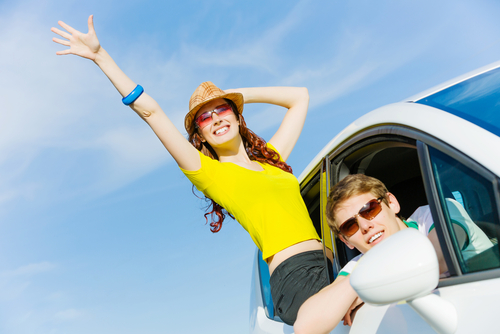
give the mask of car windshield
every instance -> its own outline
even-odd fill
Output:
[[[499,136],[500,136],[500,67],[459,83],[415,102],[441,109],[471,122]]]

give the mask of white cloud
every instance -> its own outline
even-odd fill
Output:
[[[185,43],[182,49],[183,59],[199,66],[217,66],[229,68],[247,67],[252,69],[270,73],[274,75],[279,75],[278,69],[282,67],[283,60],[280,56],[280,51],[283,47],[283,39],[304,20],[307,12],[307,5],[310,1],[300,1],[284,18],[276,22],[276,24],[266,31],[248,36],[243,36],[238,40],[232,40],[232,43],[223,43],[224,47],[204,48],[193,44]]]
[[[10,303],[15,302],[27,291],[31,284],[29,281],[16,281],[18,282],[11,281],[7,281],[3,279],[0,279],[0,291],[1,293],[0,298],[0,302],[6,301]]]
[[[45,260],[44,262],[28,264],[29,265],[24,265],[12,270],[6,270],[0,273],[0,278],[13,279],[13,278],[26,277],[53,270],[56,266],[56,265]]]
[[[95,151],[102,151],[104,154],[102,172],[100,176],[100,182],[84,190],[99,193],[111,191],[123,186],[124,182],[136,179],[139,176],[144,175],[154,170],[167,161],[171,159],[168,153],[148,126],[141,129],[127,127],[111,129],[92,141],[86,143],[86,148]]]
[[[31,279],[35,276],[39,274],[51,271],[56,267],[55,264],[45,261],[43,262],[30,264],[21,266],[15,269],[0,271],[0,300],[7,300],[11,301],[16,300],[25,293],[32,284]]]
[[[81,318],[85,315],[85,312],[70,308],[72,309],[68,309],[61,311],[57,312],[54,316],[56,320],[63,321],[68,321],[75,320]]]

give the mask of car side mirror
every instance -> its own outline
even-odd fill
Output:
[[[407,228],[393,235],[382,242],[361,257],[350,276],[350,283],[361,299],[367,303],[375,305],[385,305],[405,301],[435,330],[439,333],[451,334],[456,331],[458,319],[456,310],[452,303],[443,299],[437,295],[430,293],[436,288],[439,281],[439,263],[434,249],[429,239],[413,228]]]

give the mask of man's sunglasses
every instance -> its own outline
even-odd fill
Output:
[[[195,119],[195,123],[199,129],[201,129],[205,127],[210,124],[211,124],[212,120],[212,114],[215,113],[221,118],[226,117],[232,113],[232,109],[230,105],[226,103],[226,104],[221,105],[210,111],[205,112],[200,115]]]
[[[346,237],[350,237],[356,233],[359,229],[359,224],[356,216],[360,216],[367,220],[371,220],[377,216],[382,210],[381,202],[383,199],[383,197],[380,198],[371,200],[362,207],[357,214],[348,219],[342,224],[340,225],[339,229],[340,233]]]

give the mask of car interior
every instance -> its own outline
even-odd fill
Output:
[[[419,165],[415,141],[404,137],[387,135],[363,140],[346,149],[331,160],[331,181],[333,185],[349,174],[361,173],[375,177],[381,180],[396,197],[401,205],[401,217],[408,217],[420,206],[428,204],[425,193]],[[319,194],[320,190],[319,173],[314,176],[301,191],[317,231],[321,236],[320,209],[320,203]],[[340,264],[342,266],[359,253],[356,249],[352,250],[347,247],[340,241],[336,240],[337,247]]]

